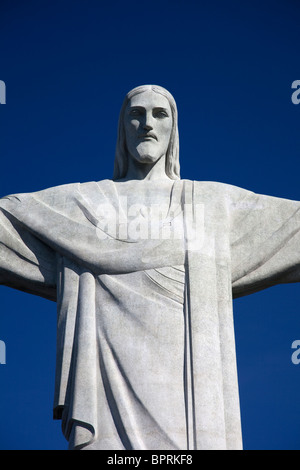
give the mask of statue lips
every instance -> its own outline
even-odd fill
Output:
[[[141,134],[139,137],[139,139],[144,140],[153,139],[157,141],[158,140],[155,134],[153,133],[149,133],[145,134]]]

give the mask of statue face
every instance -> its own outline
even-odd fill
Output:
[[[125,112],[124,122],[127,148],[130,156],[139,163],[150,164],[154,163],[167,153],[173,123],[171,110],[169,102],[167,98],[151,90],[136,95],[131,98],[128,103]]]

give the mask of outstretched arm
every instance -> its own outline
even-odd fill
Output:
[[[238,297],[246,295],[280,283],[300,282],[300,202],[268,196],[260,195],[236,188],[237,198],[231,207],[232,225],[231,238],[232,270],[233,296]]]
[[[7,203],[18,196],[10,196],[0,200],[0,284],[47,298],[56,301],[56,272],[55,253],[47,246],[39,240],[15,218],[6,209]]]

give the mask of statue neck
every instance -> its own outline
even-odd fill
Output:
[[[126,177],[122,179],[122,181],[135,180],[163,180],[161,179],[167,180],[171,179],[166,175],[165,168],[165,154],[159,160],[152,164],[146,164],[140,163],[133,159],[134,158],[129,158],[128,165],[128,169],[126,175]]]

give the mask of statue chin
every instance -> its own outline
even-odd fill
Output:
[[[138,163],[145,164],[152,164],[159,160],[160,156],[155,156],[152,154],[147,153],[145,154],[137,154],[139,155],[135,157],[135,159]]]
[[[137,148],[133,154],[132,155],[133,160],[138,163],[143,164],[152,164],[156,162],[160,159],[162,155],[154,149],[144,148]]]
[[[144,141],[135,147],[132,152],[130,152],[134,160],[140,163],[154,163],[160,159],[162,153],[157,147],[153,141]]]

